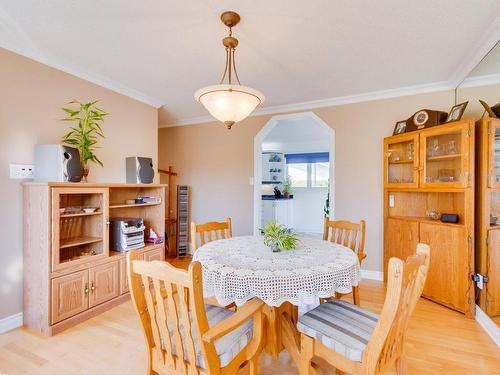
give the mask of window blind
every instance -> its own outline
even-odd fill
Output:
[[[317,153],[305,153],[289,154],[285,154],[286,162],[287,164],[310,163],[325,162],[329,162],[329,152],[321,152]]]

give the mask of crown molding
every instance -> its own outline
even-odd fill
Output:
[[[498,74],[485,75],[481,76],[469,77],[464,80],[460,85],[458,88],[464,88],[484,86],[488,86],[493,85],[500,84],[500,73],[496,73]]]
[[[309,110],[318,108],[329,107],[372,101],[405,96],[409,96],[418,94],[442,91],[451,90],[455,88],[445,81],[435,83],[410,86],[394,89],[376,91],[354,95],[337,97],[303,102],[298,103],[264,107],[255,110],[249,117],[263,115],[284,113]],[[164,128],[180,126],[193,125],[212,122],[216,121],[212,116],[204,116],[181,119],[173,123],[158,126]]]
[[[9,46],[0,45],[1,47],[28,58],[48,66],[92,83],[143,103],[157,108],[157,109],[163,105],[160,101],[145,94],[139,91],[126,86],[108,78],[85,70],[79,67],[74,66],[63,61],[53,57],[41,56],[18,47],[17,48]]]
[[[500,40],[500,16],[497,16],[478,42],[476,44],[477,48],[473,49],[463,60],[449,80],[450,84],[455,88],[461,85],[461,84],[473,70],[486,56],[496,45]]]

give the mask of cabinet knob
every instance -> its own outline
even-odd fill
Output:
[[[85,294],[88,294],[89,292],[88,284],[86,282],[84,289]]]
[[[93,282],[91,284],[91,288],[90,288],[93,293],[95,289],[96,289]]]

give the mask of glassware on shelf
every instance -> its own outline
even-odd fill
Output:
[[[448,143],[448,148],[447,153],[453,155],[457,153],[456,146],[456,141],[454,140],[450,140]]]
[[[412,161],[414,156],[414,145],[411,141],[411,143],[408,143],[407,148],[407,159],[410,161]]]
[[[427,212],[426,210],[426,217],[431,220],[440,220],[441,216],[441,214],[437,211],[432,210],[428,210]]]

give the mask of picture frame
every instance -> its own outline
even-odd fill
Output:
[[[398,121],[395,126],[394,128],[393,135],[395,135],[402,134],[406,132],[407,123],[406,120],[402,120],[404,121]]]
[[[467,107],[468,103],[468,101],[456,105],[452,107],[446,119],[445,123],[453,122],[455,121],[459,121],[462,117],[466,107]]]
[[[488,113],[489,117],[493,118],[497,118],[496,114],[494,112],[490,106],[484,101],[483,100],[479,100],[480,104],[482,105],[485,110],[486,113]],[[484,112],[483,115],[484,117]]]

